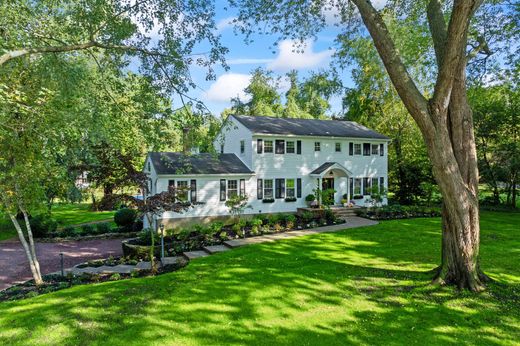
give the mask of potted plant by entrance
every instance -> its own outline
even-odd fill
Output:
[[[342,202],[343,207],[347,207],[348,206],[348,202],[347,199],[343,199],[345,198],[341,199],[341,204]]]
[[[305,200],[307,203],[309,207],[314,207],[314,206],[316,202],[316,198],[314,194],[310,194],[306,196]]]

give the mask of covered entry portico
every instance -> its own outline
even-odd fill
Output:
[[[342,165],[336,162],[326,162],[311,172],[309,176],[316,179],[317,186],[322,190],[330,188],[336,190],[334,197],[334,204],[340,204],[343,195],[347,194],[347,201],[350,202],[349,184],[348,182],[349,177],[352,177],[352,173]]]

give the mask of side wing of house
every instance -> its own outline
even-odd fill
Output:
[[[230,115],[224,123],[219,133],[214,141],[214,147],[216,152],[221,153],[233,153],[248,167],[253,170],[252,165],[252,133],[249,129],[239,122],[231,115]]]

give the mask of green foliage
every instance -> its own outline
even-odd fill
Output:
[[[101,234],[110,233],[111,231],[111,227],[110,223],[104,222],[100,223],[98,223],[95,225],[96,231],[96,233]]]
[[[246,208],[252,208],[251,206],[247,205],[248,197],[247,195],[241,195],[237,194],[227,199],[224,206],[228,207],[230,214],[234,216],[241,216],[244,212]]]
[[[308,211],[304,211],[301,215],[302,221],[307,224],[314,220],[314,214],[312,212]]]
[[[118,226],[127,228],[132,226],[134,224],[136,217],[136,211],[132,209],[124,208],[117,211],[114,216],[114,221]]]
[[[72,226],[66,226],[68,227],[64,227],[59,234],[60,237],[72,237],[76,235],[76,228]]]
[[[35,238],[41,238],[46,237],[55,232],[57,228],[57,221],[46,214],[40,214],[30,218],[30,222],[32,233]]]
[[[321,198],[322,204],[326,206],[333,205],[334,203],[334,195],[336,192],[336,190],[332,189],[326,189],[321,191]]]
[[[316,200],[316,198],[314,194],[310,194],[306,196],[305,199],[306,202],[312,202]]]
[[[80,235],[92,235],[96,233],[97,233],[97,229],[94,225],[90,224],[85,224],[80,227]]]
[[[356,210],[356,214],[363,217],[379,220],[402,219],[406,218],[427,217],[437,217],[441,215],[439,207],[432,207],[413,205],[408,206],[394,205],[380,207],[363,210]]]

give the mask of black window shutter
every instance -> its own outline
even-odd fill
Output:
[[[349,191],[350,199],[354,198],[353,197],[354,191],[354,179],[352,178],[348,179],[350,180],[350,186]]]
[[[226,199],[226,181],[225,179],[221,179],[220,182],[220,201],[225,201]]]
[[[297,142],[297,154],[301,154],[301,148],[302,150],[301,142],[299,139]]]
[[[194,179],[192,179],[190,183],[190,198],[192,203],[197,202],[197,191],[196,180]]]
[[[240,196],[245,196],[245,179],[240,179]]]
[[[353,142],[350,142],[349,145],[349,155],[352,156],[353,154]]]
[[[258,179],[257,182],[257,199],[261,200],[262,198],[263,200],[263,181],[262,179]]]
[[[370,156],[371,154],[371,147],[370,143],[363,143],[363,155],[366,156]]]
[[[380,156],[384,156],[384,144],[380,144]]]
[[[263,153],[263,141],[262,139],[258,139],[257,142],[257,153],[259,154]]]
[[[302,193],[301,189],[302,191],[302,183],[301,178],[297,178],[297,198],[301,198]]]

